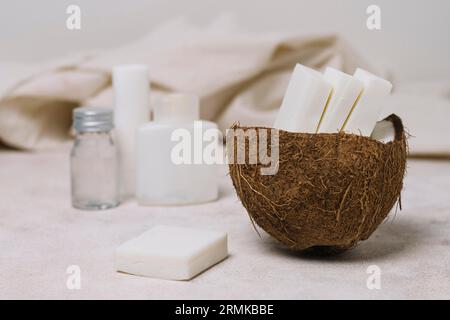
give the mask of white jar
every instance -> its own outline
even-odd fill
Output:
[[[137,195],[138,203],[142,205],[178,205],[200,203],[216,200],[218,196],[218,164],[207,162],[202,156],[206,146],[211,147],[211,143],[219,145],[219,135],[212,142],[203,140],[204,133],[218,132],[217,124],[207,121],[199,121],[199,102],[196,96],[181,94],[170,94],[161,98],[154,108],[154,120],[138,129],[137,140]]]

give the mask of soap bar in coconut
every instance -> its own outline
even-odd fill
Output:
[[[156,278],[175,280],[187,280],[192,278],[201,272],[227,257],[227,234],[222,232],[170,226],[157,226],[135,238],[128,241],[121,245],[116,251],[116,270],[132,274]]]
[[[356,102],[363,89],[363,83],[358,79],[336,69],[328,67],[325,72],[324,75],[325,80],[329,82],[333,87],[332,94],[323,115],[319,125],[318,133],[336,133],[340,131],[348,115],[351,111],[353,106]]]
[[[268,233],[288,247],[295,250],[322,247],[337,249],[347,249],[352,247],[359,241],[367,239],[382,222],[399,199],[406,165],[406,139],[401,120],[394,114],[385,119],[392,123],[395,129],[395,141],[384,143],[362,136],[343,133],[321,134],[294,133],[281,130],[274,130],[279,133],[279,169],[276,175],[259,175],[262,164],[243,164],[229,163],[230,175],[239,198],[253,221]],[[235,143],[233,152],[242,147],[248,152],[254,152],[248,147],[253,143],[259,143],[257,135],[249,135],[249,142],[242,146]],[[243,130],[267,130],[267,128],[243,128]],[[266,143],[270,146],[271,139],[268,135]]]
[[[358,68],[354,73],[354,77],[362,82],[364,86],[363,91],[350,113],[342,129],[343,131],[368,137],[370,136],[380,116],[384,102],[383,100],[389,95],[392,89],[392,84],[388,81],[372,74],[362,69]]]
[[[323,75],[319,72],[299,64],[297,64],[293,72],[281,106],[274,124],[275,128],[293,132],[304,132],[315,133],[321,118],[324,109],[330,96],[331,90],[331,85],[323,79]]]
[[[378,122],[377,122],[375,127],[371,134],[371,138],[382,142],[385,143],[393,141],[395,138],[395,129],[392,122],[391,122],[387,120],[383,120]]]

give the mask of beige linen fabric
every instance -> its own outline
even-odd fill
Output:
[[[234,29],[234,24],[226,19],[220,19],[205,28],[196,27],[184,20],[176,20],[161,26],[139,41],[121,48],[107,52],[81,55],[45,66],[11,66],[0,75],[0,140],[11,146],[27,149],[38,149],[51,147],[69,138],[71,119],[71,110],[79,104],[93,104],[112,107],[111,76],[110,71],[114,65],[128,63],[143,63],[149,66],[151,82],[154,97],[163,92],[176,91],[194,93],[200,96],[202,118],[217,121],[222,129],[237,121],[246,124],[271,125],[281,101],[293,66],[298,62],[317,69],[330,65],[351,72],[358,66],[367,67],[339,37],[331,35],[305,37],[286,34],[253,34]]]
[[[380,75],[384,74],[370,67],[339,37],[334,35],[308,36],[275,33],[255,34],[237,29],[234,23],[223,16],[207,27],[198,27],[181,18],[162,25],[137,42],[107,52],[85,53],[59,61],[36,65],[0,64],[0,142],[21,149],[40,149],[53,147],[70,138],[71,110],[80,104],[110,107],[114,104],[111,86],[111,69],[115,64],[142,63],[149,66],[153,98],[170,91],[194,93],[200,96],[202,118],[218,122],[220,128],[225,129],[238,120],[243,125],[257,125],[272,126],[295,62],[320,70],[328,65],[352,74],[356,67],[361,67]],[[450,127],[446,123],[450,116],[450,81],[439,83],[439,90],[430,89],[430,85],[416,86],[407,86],[403,89],[394,82],[394,93],[384,109],[383,116],[394,112],[401,116],[410,133],[414,136],[410,141],[411,154],[450,156]]]

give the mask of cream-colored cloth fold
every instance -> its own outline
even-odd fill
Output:
[[[218,122],[220,128],[225,129],[237,121],[245,125],[272,126],[295,63],[300,63],[319,70],[331,66],[352,74],[357,66],[383,76],[383,74],[367,65],[340,37],[334,35],[304,36],[276,33],[257,34],[243,31],[227,16],[222,16],[206,27],[196,26],[183,19],[176,19],[160,26],[140,40],[120,48],[106,52],[81,53],[76,56],[43,64],[28,65],[16,64],[0,64],[0,140],[11,146],[23,149],[39,149],[52,147],[70,138],[71,110],[80,104],[110,107],[114,104],[111,86],[111,69],[115,64],[142,63],[149,66],[153,97],[172,91],[193,93],[200,96],[201,118]],[[450,81],[444,81],[438,85],[425,83],[419,86],[399,86],[394,82],[394,93],[385,106],[383,116],[394,112],[401,117],[412,136],[409,142],[411,154],[450,156],[450,127],[445,123],[450,117]]]
[[[237,30],[234,23],[225,17],[206,27],[195,26],[182,19],[169,22],[156,29],[143,39],[121,48],[107,52],[82,55],[49,65],[27,67],[20,66],[1,73],[0,88],[0,140],[11,146],[27,149],[39,149],[53,146],[69,138],[69,130],[71,122],[71,110],[79,104],[92,104],[112,107],[111,77],[110,73],[112,66],[125,63],[143,63],[148,65],[154,95],[170,91],[190,92],[200,95],[202,118],[217,121],[223,130],[237,120],[244,124],[271,125],[281,101],[292,67],[298,62],[317,69],[330,65],[351,73],[356,66],[368,67],[341,39],[334,35],[316,36],[296,36],[276,33],[256,34]]]

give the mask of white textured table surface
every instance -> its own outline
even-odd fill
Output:
[[[410,160],[403,195],[403,211],[391,215],[369,240],[362,243],[354,250],[341,256],[329,258],[293,254],[281,249],[264,234],[261,240],[254,231],[245,212],[236,197],[228,176],[224,176],[220,201],[208,204],[180,207],[139,207],[133,202],[126,203],[115,209],[101,212],[84,212],[70,208],[68,158],[66,151],[47,153],[26,153],[0,151],[0,298],[101,299],[117,298],[122,299],[249,299],[384,298],[450,298],[450,161]],[[114,249],[124,241],[157,224],[169,224],[226,230],[229,235],[229,258],[188,282],[166,281],[121,274],[114,271],[113,257]],[[81,290],[69,290],[66,285],[67,277],[66,270],[69,265],[78,265],[81,269]],[[371,264],[381,269],[381,290],[369,290],[366,285],[368,275],[366,271]]]

